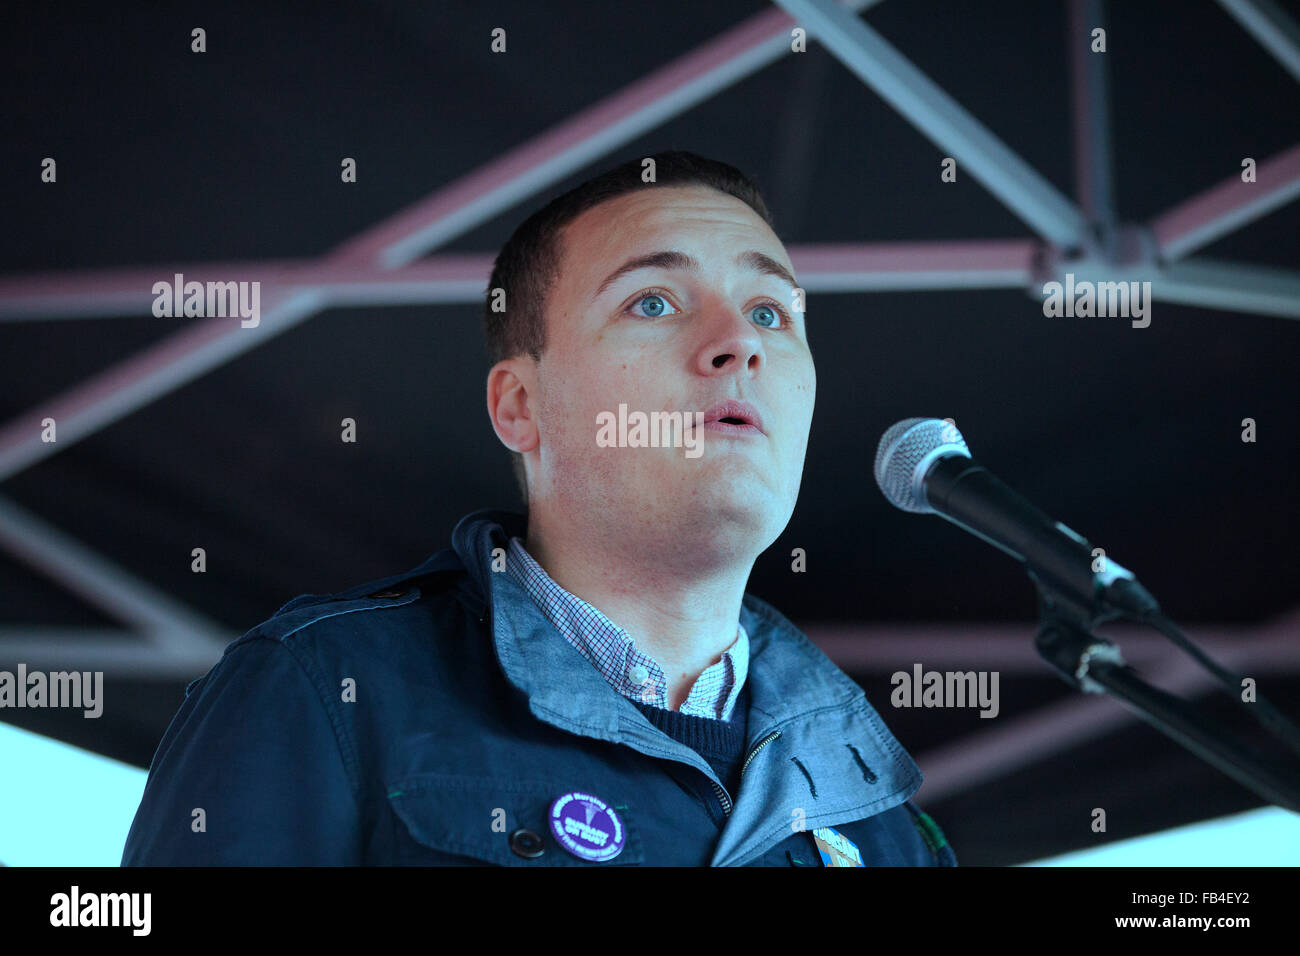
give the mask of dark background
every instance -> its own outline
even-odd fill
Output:
[[[3,93],[0,266],[6,272],[315,256],[765,8],[758,2],[368,2],[347,6],[137,4],[123,9],[26,6],[0,35]],[[1044,319],[1040,298],[1008,290],[810,295],[808,323],[820,384],[800,502],[785,534],[756,564],[749,588],[801,625],[1002,622],[1023,629],[1025,658],[1033,659],[1034,593],[1010,561],[939,520],[902,514],[886,505],[869,473],[879,434],[900,417],[953,417],[981,461],[1134,571],[1195,638],[1198,624],[1263,625],[1297,607],[1297,329],[1293,320],[1155,303],[1149,329],[1114,319]],[[482,401],[487,362],[477,306],[330,309],[2,483],[0,492],[238,635],[300,592],[329,592],[410,568],[444,546],[457,518],[478,507],[518,505],[507,454],[493,436]],[[786,243],[1029,237],[1029,230],[969,176],[941,185],[938,150],[814,42],[805,55],[790,55],[439,250],[494,253],[528,212],[603,168],[666,148],[688,149],[735,164],[759,179]],[[1215,3],[1198,0],[1113,2],[1107,18],[1117,204],[1123,221],[1143,221],[1300,140],[1300,86]],[[1012,863],[1252,807],[1262,801],[1152,731],[1135,725],[936,803],[917,799],[943,826],[963,863]],[[1056,2],[886,0],[862,17],[1064,193],[1074,196],[1066,4]],[[180,320],[133,317],[0,322],[0,423],[176,332]],[[9,721],[145,767],[181,698],[184,681],[109,679],[105,717],[91,723],[59,712],[7,712]],[[0,552],[0,625],[112,626],[114,622],[9,555]],[[982,729],[973,714],[891,709],[888,676],[912,657],[855,677],[912,755]],[[1196,253],[1288,268],[1300,264],[1300,219],[1293,203]],[[1002,680],[1004,718],[1070,693],[1042,664]],[[1079,822],[1094,805],[1110,808],[1110,832],[1097,836]],[[1296,717],[1293,667],[1269,695]],[[42,156],[59,159],[58,187],[38,182]],[[358,157],[359,182],[339,183],[340,157]],[[358,444],[338,441],[342,416],[359,422]],[[808,550],[808,574],[789,573],[792,547]],[[208,30],[208,53],[188,51],[194,25]],[[488,50],[494,26],[507,28],[508,54]],[[193,546],[207,548],[208,573],[190,573]],[[1239,440],[1244,416],[1258,421],[1257,443]]]

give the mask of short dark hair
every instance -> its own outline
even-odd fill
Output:
[[[684,151],[664,151],[647,158],[654,160],[654,182],[644,181],[645,158],[631,160],[588,180],[555,199],[527,218],[513,233],[496,258],[486,292],[484,326],[491,363],[526,354],[539,361],[547,343],[545,316],[546,299],[559,273],[562,254],[560,239],[563,229],[584,212],[604,202],[630,192],[668,186],[707,186],[734,197],[751,207],[775,233],[774,221],[755,181],[731,165]],[[511,451],[513,468],[526,508],[529,500],[522,454]],[[505,309],[499,312],[492,309],[495,289],[504,290]]]

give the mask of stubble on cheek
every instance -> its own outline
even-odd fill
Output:
[[[555,504],[562,513],[583,516],[584,523],[609,508],[613,496],[609,493],[617,474],[615,457],[625,449],[598,447],[596,440],[598,431],[597,416],[599,409],[584,410],[573,401],[566,402],[565,397],[574,393],[559,382],[550,384],[541,403],[540,418],[546,460]]]

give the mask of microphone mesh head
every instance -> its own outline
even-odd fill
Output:
[[[897,422],[884,433],[878,446],[874,467],[875,479],[885,497],[899,509],[916,513],[929,513],[933,511],[926,501],[922,481],[927,470],[937,458],[949,455],[959,455],[969,458],[970,453],[962,436],[953,423],[939,419],[912,418]]]

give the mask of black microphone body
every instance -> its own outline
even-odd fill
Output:
[[[1128,574],[1103,557],[1101,563],[1110,573],[1092,571],[1096,557],[1089,542],[1067,527],[1054,521],[989,471],[966,456],[952,455],[937,458],[924,477],[925,501],[942,516],[1022,562],[1033,576],[1053,590],[1067,594],[1084,607],[1094,607],[1098,599],[1103,597],[1107,584]]]
[[[971,457],[963,439],[951,423],[935,419],[910,419],[895,424],[882,439],[877,455],[876,478],[888,500],[907,511],[936,513],[1021,562],[1040,587],[1045,599],[1055,604],[1066,603],[1084,620],[1094,619],[1103,612],[1122,613],[1142,618],[1159,612],[1158,604],[1127,570],[1102,553],[1094,554],[1094,547],[1079,534],[1045,514]]]

